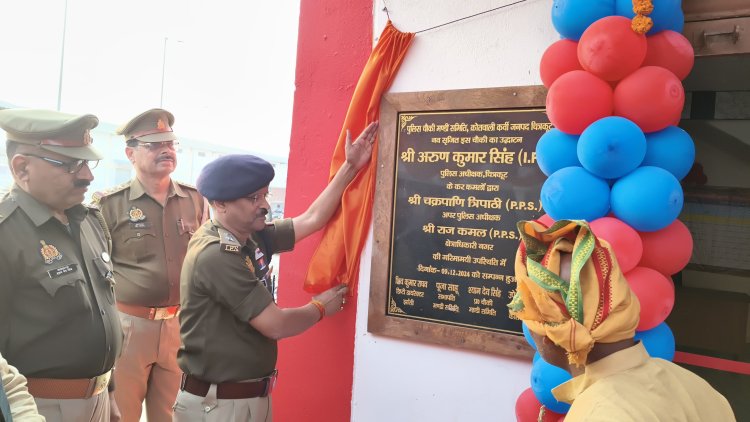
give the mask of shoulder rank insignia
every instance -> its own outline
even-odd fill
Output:
[[[146,219],[146,217],[142,210],[134,206],[132,206],[128,213],[129,219],[130,221],[134,223],[142,221]]]
[[[240,253],[241,245],[234,235],[230,232],[222,228],[218,228],[218,230],[220,245],[222,251],[238,254]]]
[[[55,246],[48,244],[43,240],[40,241],[42,247],[40,252],[46,264],[51,264],[55,261],[58,260],[58,261],[62,259],[62,255]]]
[[[197,187],[194,185],[180,181],[174,181],[178,184],[183,187],[185,187],[197,191]]]
[[[253,264],[249,256],[246,256],[245,259],[245,264],[252,274],[255,275],[255,269]]]
[[[91,203],[94,205],[98,205],[101,201],[103,199],[109,196],[122,191],[130,187],[131,181],[127,181],[129,182],[122,183],[118,185],[103,191],[98,191],[93,193]]]

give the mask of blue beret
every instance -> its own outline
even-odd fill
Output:
[[[270,184],[275,174],[273,166],[268,162],[256,156],[243,154],[233,154],[223,156],[207,164],[202,170],[197,180],[198,191],[208,200],[229,201],[244,197]]]

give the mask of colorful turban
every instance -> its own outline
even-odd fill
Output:
[[[596,238],[585,221],[573,220],[559,220],[548,229],[539,223],[531,221],[520,221],[518,227],[522,241],[516,256],[515,267],[517,291],[509,306],[511,315],[523,320],[531,331],[547,337],[567,352],[569,362],[579,366],[585,364],[588,354],[596,342],[611,343],[633,337],[639,321],[640,304],[623,276],[610,245],[604,240]],[[561,253],[572,254],[570,281],[565,281],[560,276]]]

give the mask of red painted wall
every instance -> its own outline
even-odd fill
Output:
[[[285,214],[293,216],[303,212],[327,184],[331,157],[356,83],[372,48],[372,2],[364,0],[301,0],[296,73],[296,83],[285,208]],[[356,301],[352,298],[344,311],[325,320],[301,335],[283,340],[279,344],[279,379],[273,395],[274,422],[342,422],[350,420],[351,409]],[[309,261],[320,239],[319,233],[298,244],[293,252],[282,254],[280,266],[279,305],[283,307],[304,305],[311,296],[301,289]]]

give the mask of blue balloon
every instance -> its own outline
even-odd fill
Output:
[[[683,206],[683,193],[679,181],[669,172],[659,167],[645,166],[637,169],[616,181],[611,190],[611,209],[615,216],[638,231],[652,232],[665,228],[677,218]]]
[[[634,338],[641,341],[651,357],[658,358],[670,361],[674,360],[675,350],[675,339],[673,334],[666,322],[663,322],[650,330],[642,331],[637,331]]]
[[[684,15],[681,8],[681,0],[651,0],[654,8],[649,15],[653,22],[653,27],[646,35],[652,35],[660,31],[667,30],[672,30],[681,33],[684,25]],[[631,18],[635,16],[633,8],[632,0],[616,0],[615,5],[615,14],[621,16]]]
[[[536,147],[536,160],[542,172],[547,176],[562,168],[573,166],[581,166],[577,156],[576,147],[578,136],[567,134],[555,128],[553,128],[540,137]]]
[[[526,324],[522,322],[522,329],[525,339],[534,350],[538,350],[535,344],[535,342]]]
[[[610,188],[606,181],[593,175],[581,167],[566,167],[555,172],[545,181],[541,189],[540,196],[544,210],[553,220],[570,219],[580,219],[588,221],[592,221],[604,216],[608,213],[610,205]]]
[[[632,171],[640,165],[646,153],[646,137],[637,124],[625,118],[617,116],[610,116],[598,120],[588,126],[580,136],[577,148],[577,155],[583,167],[594,175],[606,179],[617,179]]]
[[[615,0],[554,0],[552,8],[552,22],[554,27],[561,36],[573,40],[578,41],[584,31],[594,22],[604,17],[610,16],[615,14]]]
[[[647,146],[646,154],[642,164],[644,166],[654,166],[662,168],[668,171],[674,175],[676,179],[681,180],[687,175],[693,164],[695,157],[695,146],[689,134],[681,128],[674,126],[670,126],[660,131],[646,134]]]
[[[531,388],[537,399],[550,410],[559,413],[567,413],[571,405],[558,401],[552,394],[551,390],[556,387],[572,378],[568,372],[562,369],[548,363],[542,358],[533,362],[531,372]]]

